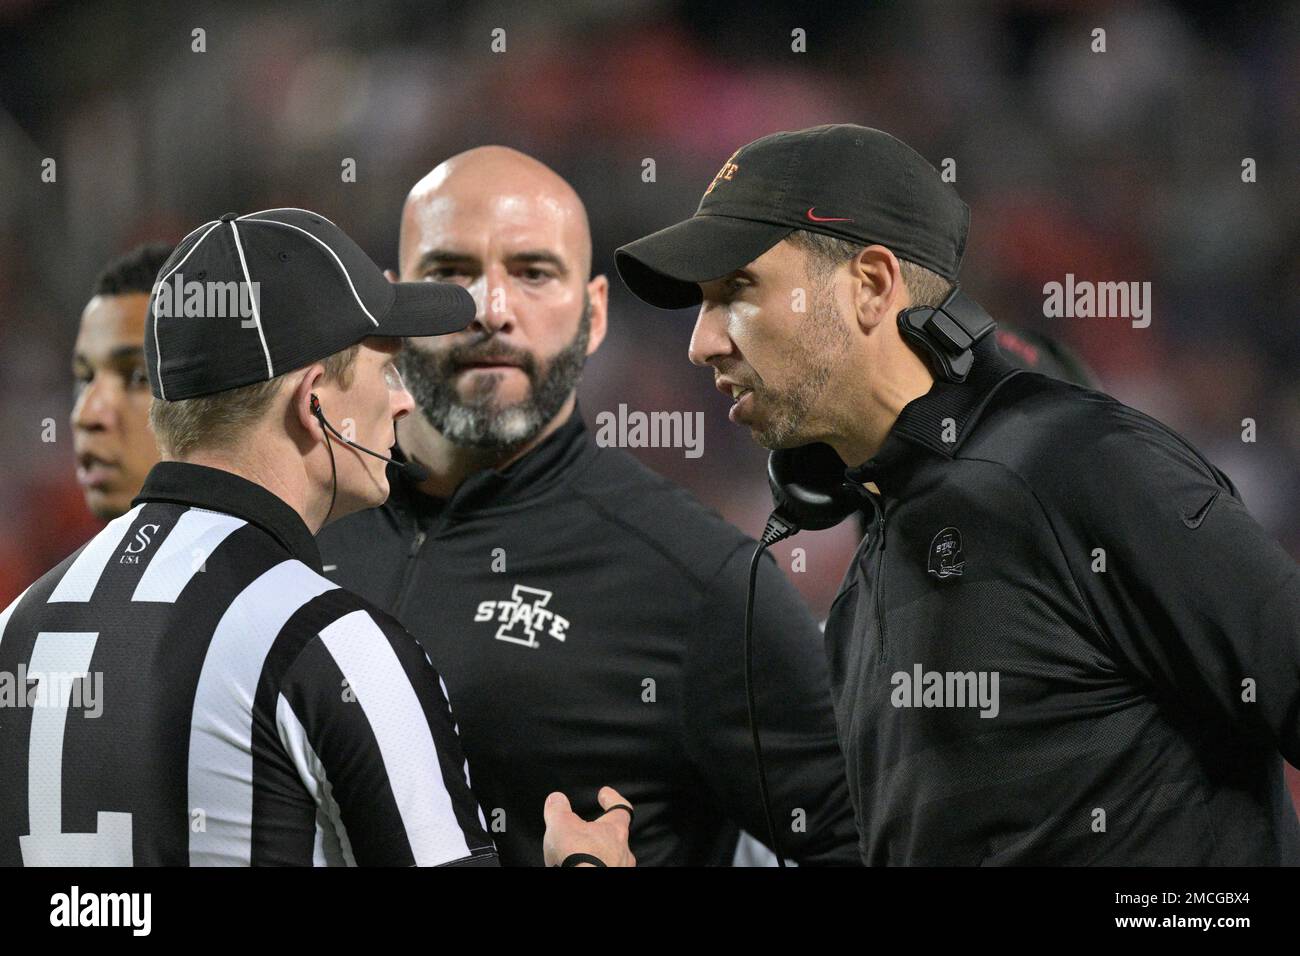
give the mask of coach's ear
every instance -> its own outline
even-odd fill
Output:
[[[399,277],[395,271],[391,269],[384,269],[384,275],[390,283],[396,283],[400,281]]]
[[[907,292],[896,257],[892,251],[878,243],[864,247],[850,262],[849,274],[852,279],[857,321],[860,329],[868,333],[904,307],[898,303],[906,299]]]
[[[587,284],[587,293],[590,304],[590,326],[587,353],[588,357],[593,355],[602,343],[607,331],[608,300],[609,284],[607,277],[602,274],[594,277]]]

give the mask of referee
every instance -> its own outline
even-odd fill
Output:
[[[497,856],[469,787],[453,719],[436,673],[415,641],[394,620],[323,577],[313,532],[333,517],[382,503],[388,492],[382,457],[363,448],[392,446],[394,422],[413,406],[392,361],[404,336],[453,333],[474,319],[471,296],[447,284],[391,284],[357,246],[326,218],[298,209],[275,209],[206,223],[183,240],[157,276],[146,325],[146,362],[155,401],[149,416],[165,459],[150,472],[132,508],[25,591],[0,619],[0,865],[492,865]],[[552,857],[580,852],[607,862],[625,862],[627,814],[615,813],[591,825],[569,819],[558,795],[547,807]],[[606,789],[604,806],[623,801]]]
[[[1300,827],[1283,781],[1281,756],[1300,766],[1300,574],[1295,563],[1252,519],[1229,480],[1179,435],[1103,394],[1013,367],[998,353],[989,317],[955,286],[966,242],[970,211],[927,161],[903,143],[877,130],[841,124],[767,136],[739,149],[715,176],[695,216],[618,250],[619,273],[637,296],[660,307],[700,306],[689,353],[735,401],[729,416],[770,449],[793,449],[824,441],[848,467],[831,491],[855,498],[872,523],[832,608],[825,632],[836,713],[866,863],[874,864],[1300,864]]]

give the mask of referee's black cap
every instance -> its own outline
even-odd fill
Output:
[[[317,213],[295,208],[278,208],[239,216],[229,213],[196,229],[179,244],[159,273],[151,294],[145,333],[146,366],[154,397],[173,401],[207,395],[263,381],[323,359],[370,336],[412,337],[446,334],[462,330],[474,320],[476,309],[472,296],[459,285],[430,282],[390,283],[376,264],[338,226]]]
[[[664,309],[697,305],[702,299],[697,283],[719,278],[747,265],[798,228],[866,245],[882,244],[899,256],[953,281],[957,278],[968,235],[969,208],[924,157],[896,138],[879,130],[848,123],[770,134],[741,147],[723,165],[705,191],[695,216],[617,249],[616,266],[627,287],[642,300]]]

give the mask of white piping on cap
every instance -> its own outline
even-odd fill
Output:
[[[259,222],[277,225],[293,229],[302,233],[316,242],[330,254],[343,273],[356,302],[373,324],[378,327],[379,323],[359,297],[348,271],[332,248],[310,232],[292,224],[268,219],[248,219],[247,222]]]
[[[175,266],[166,275],[156,279],[151,294],[156,296],[158,287],[166,282],[184,263],[213,230],[221,223],[217,220],[203,225],[209,226],[206,232],[202,235]],[[166,400],[162,371],[161,353],[158,332],[158,323],[156,313],[154,319],[154,337],[158,368],[158,379],[160,398]],[[199,226],[178,243],[178,249],[190,237],[205,226]]]
[[[247,266],[238,231],[233,220],[230,223],[242,269],[249,289],[249,295],[255,322],[267,364],[268,380],[275,377],[272,362],[262,328],[258,303],[258,296],[254,294],[254,287]]]
[[[240,220],[248,219],[268,213],[280,211],[295,211],[319,218],[333,225],[335,225],[332,221],[320,214],[315,212],[297,207],[275,207],[275,208],[263,210],[236,217]]]

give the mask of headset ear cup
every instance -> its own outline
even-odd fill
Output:
[[[782,518],[802,530],[823,530],[834,526],[858,509],[861,497],[845,478],[846,466],[831,447],[821,442],[801,447],[775,450],[769,456],[768,477],[776,512]]]
[[[914,307],[900,312],[898,316],[898,325],[904,341],[921,350],[923,357],[936,377],[945,381],[954,381],[955,378],[947,357],[930,339],[922,329],[923,322],[935,310],[925,307]]]
[[[963,383],[970,372],[974,359],[973,346],[996,329],[996,324],[984,309],[955,284],[939,307],[916,306],[900,311],[897,318],[900,333],[905,341],[918,349],[938,380],[954,383]]]

